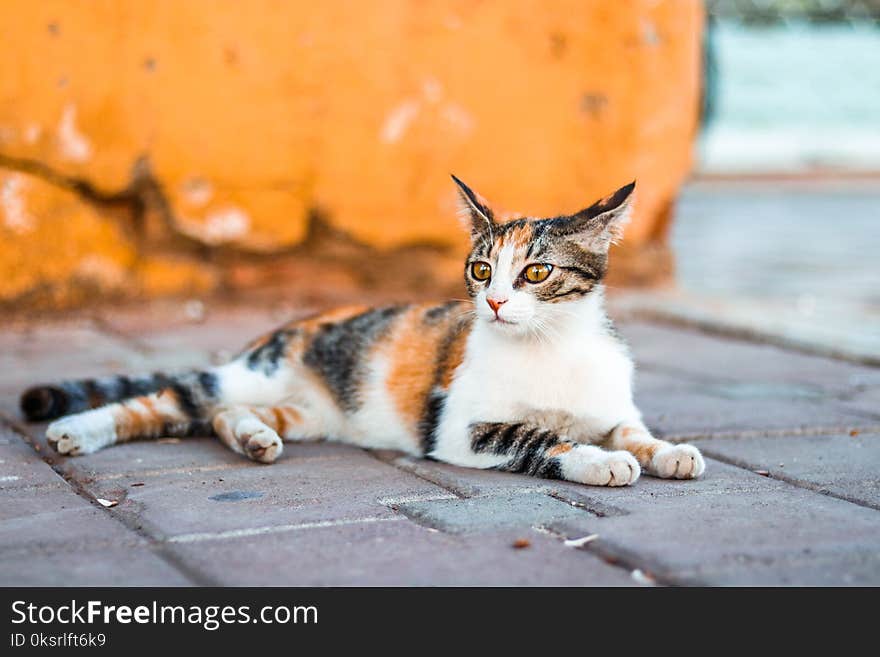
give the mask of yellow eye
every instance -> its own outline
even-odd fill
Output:
[[[471,273],[474,279],[480,281],[484,281],[490,278],[491,274],[491,266],[485,262],[480,261],[478,262],[474,262],[471,267]]]
[[[540,283],[547,279],[552,270],[552,265],[546,264],[531,264],[524,269],[523,274],[526,280],[531,283]]]

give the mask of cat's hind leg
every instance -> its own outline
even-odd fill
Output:
[[[282,439],[289,440],[302,440],[322,438],[325,432],[307,421],[301,408],[291,405],[269,407],[240,405],[223,409],[215,415],[212,421],[213,428],[222,442],[235,452],[262,463],[273,463],[283,451]]]
[[[64,417],[51,423],[46,430],[47,441],[58,453],[66,455],[78,455],[92,453],[107,446],[135,439],[195,435],[201,433],[210,433],[210,426],[201,419],[201,412],[195,405],[192,391],[169,388],[160,392],[133,398],[125,401]]]
[[[628,451],[607,451],[595,446],[578,443],[544,427],[527,423],[485,422],[470,425],[470,445],[475,457],[497,457],[497,461],[491,468],[553,479],[562,479],[584,484],[604,486],[620,486],[633,484],[640,476],[640,465]]]

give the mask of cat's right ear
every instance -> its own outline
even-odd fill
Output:
[[[460,213],[471,233],[473,241],[488,239],[492,241],[495,225],[493,212],[484,200],[472,190],[462,181],[454,175],[450,175],[458,188],[460,200]]]

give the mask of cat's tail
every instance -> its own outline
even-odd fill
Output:
[[[218,394],[217,378],[212,371],[192,371],[179,374],[154,373],[149,375],[132,377],[120,375],[68,381],[31,387],[24,392],[20,399],[20,409],[28,421],[44,421],[149,394],[171,389],[193,415],[200,415],[201,407],[214,401]]]

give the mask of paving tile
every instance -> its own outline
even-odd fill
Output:
[[[52,487],[66,487],[67,485],[23,438],[0,421],[0,492],[37,486]]]
[[[43,549],[64,547],[73,549],[93,543],[136,543],[140,540],[119,523],[110,518],[103,510],[81,498],[69,488],[47,487],[49,488],[13,489],[0,491],[0,551],[15,549]]]
[[[525,495],[539,493],[552,495],[573,504],[586,508],[591,514],[601,517],[623,515],[645,503],[650,504],[656,499],[675,497],[693,497],[722,494],[755,493],[775,488],[782,490],[789,488],[787,483],[754,476],[749,472],[717,462],[709,462],[705,476],[695,480],[677,480],[661,479],[644,475],[631,487],[600,487],[556,480],[547,480],[520,474],[466,468],[385,452],[380,455],[399,467],[409,470],[464,497],[504,497],[520,494]]]
[[[592,554],[564,546],[561,541],[528,529],[497,531],[475,535],[450,535],[425,528],[398,517],[396,521],[365,523],[306,529],[268,535],[172,545],[175,555],[190,568],[217,582],[229,585],[366,586],[633,586],[635,582],[627,570],[611,566]],[[529,540],[529,547],[517,550],[512,544],[519,539]]]
[[[14,429],[0,422],[0,586],[160,585],[187,585],[191,580],[154,553],[154,549],[144,539],[109,516],[107,512],[78,495],[65,480],[54,471]]]
[[[396,459],[398,466],[416,468],[419,473],[465,494],[484,496],[480,504],[488,506],[506,494],[528,495],[544,490],[587,511],[547,523],[548,527],[569,538],[597,533],[600,537],[589,550],[633,564],[671,583],[764,584],[841,584],[880,581],[880,561],[870,558],[880,544],[880,513],[710,459],[704,477],[693,481],[665,480],[644,476],[632,487],[622,488],[589,487],[565,482],[548,482],[510,473],[491,473],[400,457]],[[421,503],[425,507],[456,505],[456,500]],[[839,570],[822,571],[837,559],[841,565]],[[437,525],[446,515],[442,509],[434,512]]]
[[[801,388],[786,384],[698,382],[684,380],[667,374],[644,370],[636,374],[635,401],[646,423],[660,438],[701,437],[719,433],[788,429],[869,427],[877,424],[863,414],[842,407],[836,398],[821,392],[810,393],[807,388]]]
[[[840,405],[849,411],[863,414],[872,424],[877,425],[880,421],[880,387],[870,387],[858,390],[842,401]]]
[[[638,370],[636,376],[636,401],[649,425],[663,436],[703,436],[721,432],[817,427],[840,428],[873,426],[879,418],[866,413],[867,402],[853,403],[846,400],[880,391],[880,369],[786,350],[775,346],[710,335],[696,330],[631,321],[620,323],[620,331],[630,345]]]
[[[66,475],[76,477],[78,481],[107,480],[141,480],[145,477],[203,472],[218,472],[240,468],[252,468],[258,465],[246,458],[233,452],[213,437],[201,437],[136,441],[110,447],[88,455],[69,457],[58,455],[47,445],[42,427],[32,426],[30,433],[43,452],[49,454],[54,466]],[[291,444],[287,443],[277,463],[283,463],[291,459],[330,458],[343,459],[349,454],[362,455],[364,451],[354,447],[324,442]]]
[[[824,390],[833,393],[844,394],[860,387],[880,387],[880,369],[794,351],[768,344],[763,344],[710,334],[693,329],[635,321],[619,322],[619,331],[630,346],[637,364],[660,371],[683,374],[698,380],[786,384],[799,388]]]
[[[62,479],[53,474],[57,482],[44,485],[37,481],[26,487],[0,489],[0,586],[186,585],[190,580],[155,554],[143,539],[73,492]]]
[[[544,526],[548,524],[567,520],[578,521],[585,511],[553,497],[542,493],[515,493],[476,498],[416,501],[399,504],[398,511],[418,523],[449,533],[470,533],[508,528],[527,528],[531,526]]]
[[[110,511],[160,539],[191,533],[224,532],[344,518],[389,517],[394,513],[388,506],[396,500],[449,497],[449,492],[416,476],[388,465],[359,450],[343,446],[326,445],[320,453],[298,458],[296,445],[274,464],[268,466],[244,461],[230,452],[227,458],[236,466],[228,469],[145,471],[119,478],[98,475],[83,481],[83,486],[94,496],[119,501]]]
[[[550,526],[563,535],[591,531],[601,536],[589,547],[598,552],[606,552],[643,564],[643,569],[664,581],[687,584],[801,584],[816,579],[811,573],[838,558],[842,564],[861,564],[857,569],[861,584],[880,584],[880,561],[865,558],[880,546],[880,515],[876,511],[710,460],[706,479],[676,495],[652,495],[652,489],[665,488],[654,484],[638,489],[638,484],[617,497],[611,489],[593,489],[589,494],[600,501],[614,497],[614,503],[627,510],[627,514],[592,519],[572,525],[567,520]],[[826,583],[847,583],[848,567],[826,577]],[[756,563],[764,564],[759,570],[752,567]]]
[[[31,550],[16,552],[0,552],[0,585],[29,587],[38,586],[62,587],[105,586],[191,586],[191,581],[172,566],[161,559],[148,547],[106,545],[94,547],[88,545],[72,550],[57,550],[45,552],[35,552]]]
[[[719,438],[696,441],[695,444],[708,454],[748,469],[766,471],[773,476],[833,494],[880,510],[880,434],[860,433],[854,436],[848,434],[805,436]]]
[[[788,554],[783,557],[763,556],[741,556],[726,562],[710,563],[677,573],[676,579],[681,582],[709,582],[714,585],[725,586],[877,586],[880,569],[880,553],[875,549],[856,550],[846,549],[825,551],[817,554],[806,548],[802,554]]]

